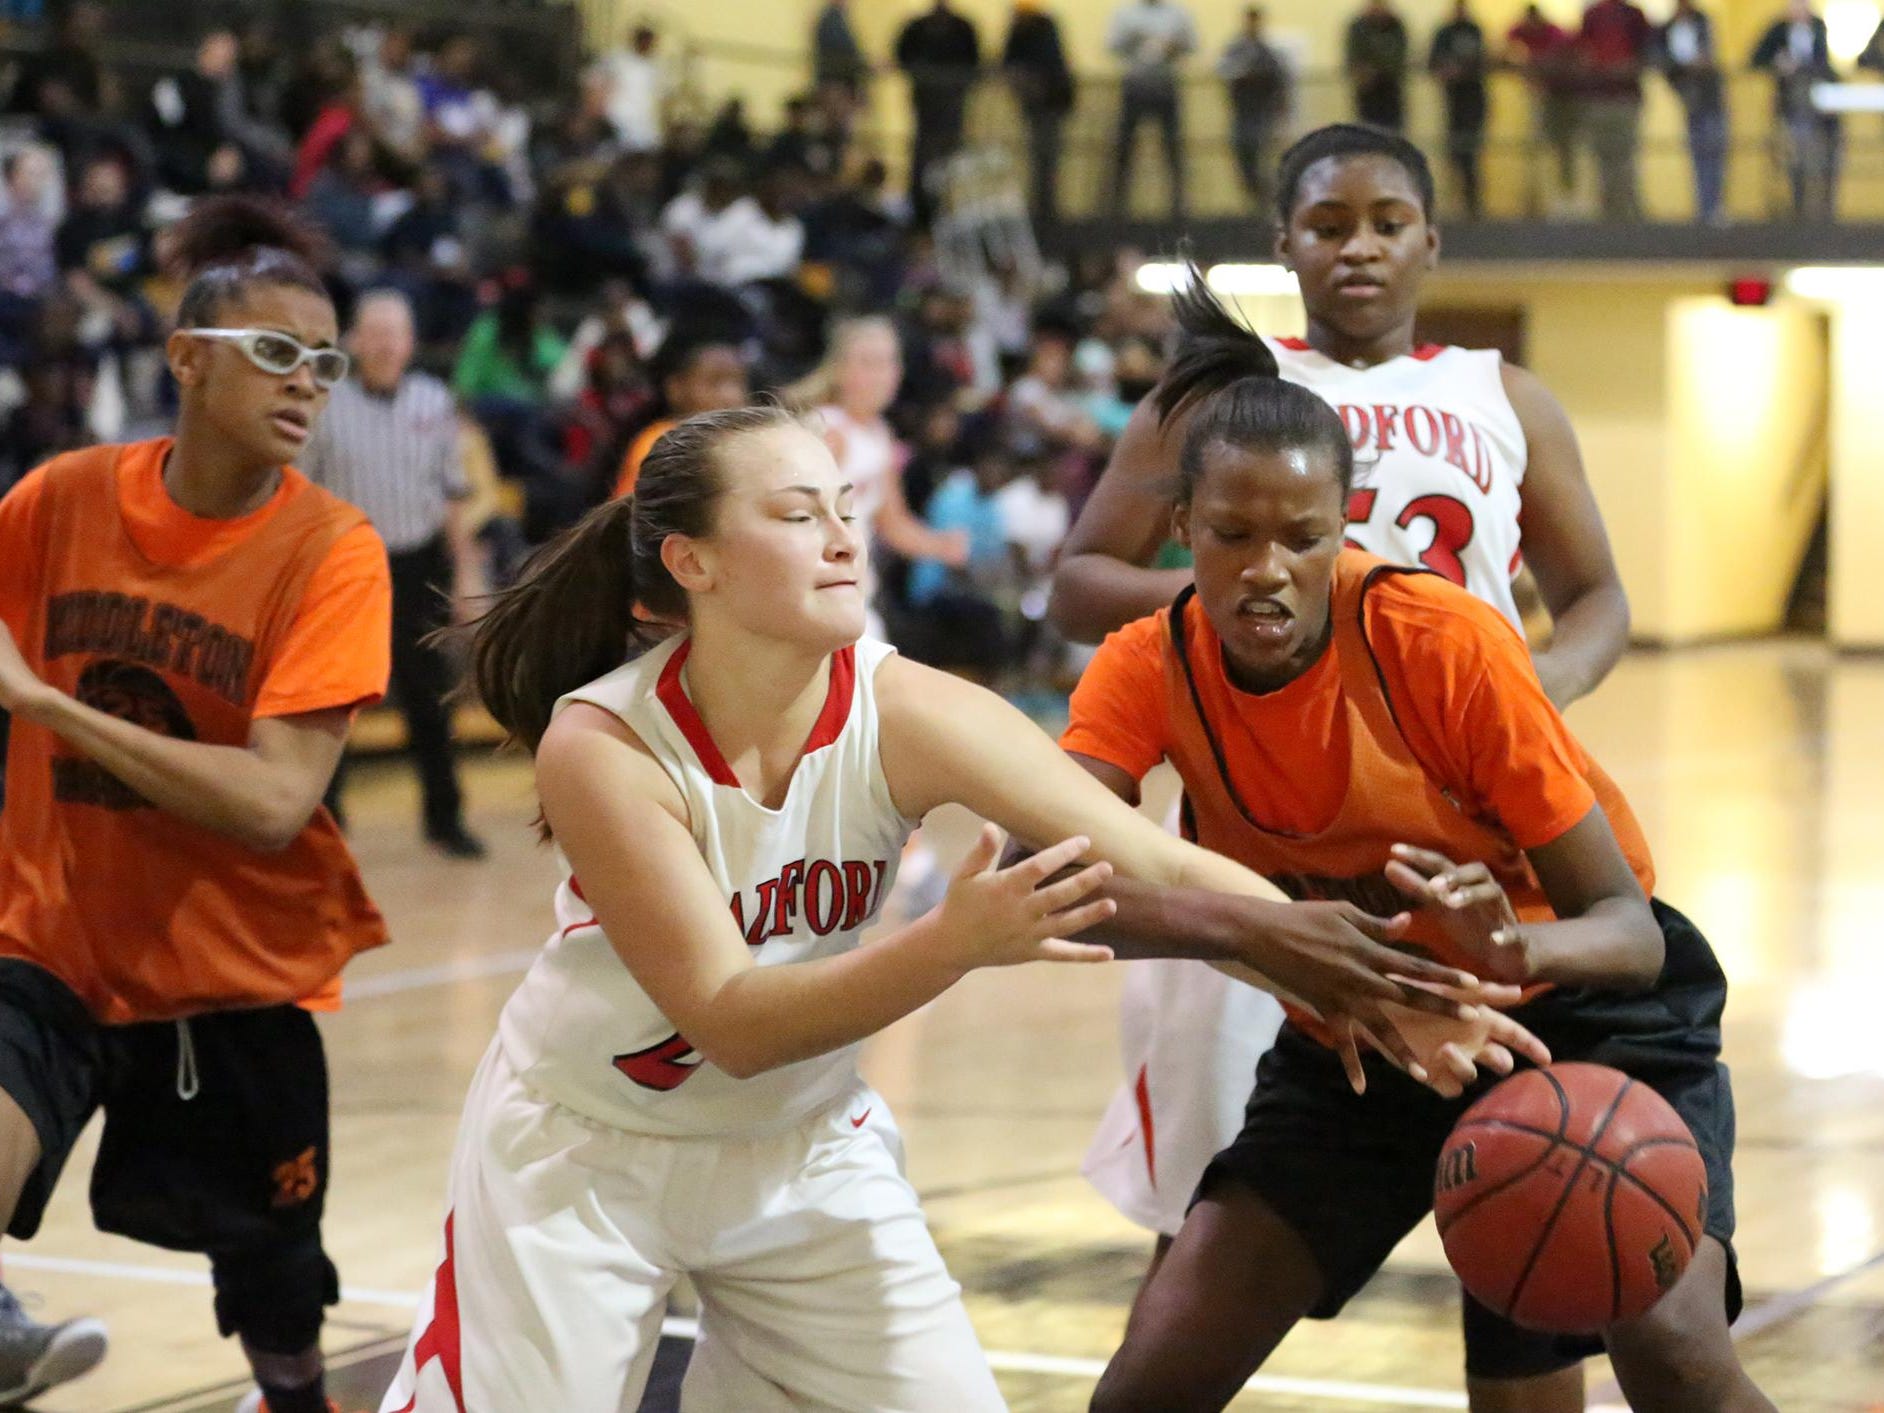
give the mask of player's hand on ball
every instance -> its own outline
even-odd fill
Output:
[[[1518,1056],[1541,1066],[1551,1063],[1549,1048],[1518,1021],[1488,1006],[1468,1007],[1470,1014],[1452,1017],[1387,1004],[1390,1021],[1404,1043],[1418,1057],[1424,1075],[1408,1070],[1445,1098],[1457,1097],[1478,1079],[1482,1068],[1502,1076],[1513,1072]]]
[[[1485,863],[1474,861],[1460,866],[1442,854],[1398,843],[1385,870],[1387,878],[1445,930],[1449,941],[1482,964],[1485,975],[1495,981],[1520,984],[1530,980],[1531,962],[1523,928],[1505,892]]]
[[[1096,863],[1059,882],[1048,882],[1056,872],[1076,863],[1091,841],[1076,836],[1003,869],[998,866],[1006,836],[994,825],[986,824],[953,876],[946,896],[935,912],[936,923],[965,968],[1011,965],[1038,960],[1092,962],[1111,961],[1113,954],[1109,947],[1067,941],[1071,935],[1113,916],[1117,906],[1110,900],[1090,897],[1112,876],[1110,863]]]

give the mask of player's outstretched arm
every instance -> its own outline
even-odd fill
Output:
[[[1392,949],[1366,930],[1385,936],[1388,924],[1341,904],[1289,904],[1271,884],[1232,860],[1174,838],[1129,807],[1123,798],[1064,753],[1027,718],[989,691],[898,657],[881,665],[876,679],[885,772],[899,810],[914,818],[943,803],[958,802],[1028,842],[1083,834],[1092,841],[1089,857],[1111,863],[1119,875],[1105,891],[1120,907],[1114,923],[1094,935],[1140,956],[1181,956],[1232,964],[1241,978],[1311,1008],[1341,1036],[1354,1029],[1422,1079],[1420,1059],[1401,1038],[1384,1006],[1389,1003],[1463,1019],[1476,1014],[1460,1000],[1486,994],[1469,975]],[[1406,984],[1401,978],[1461,989],[1445,997]],[[1495,987],[1489,998],[1508,1003],[1518,996],[1514,988]]]
[[[999,869],[999,836],[983,838],[956,874],[943,905],[910,925],[847,953],[804,963],[758,967],[692,835],[685,800],[627,725],[599,708],[577,703],[553,721],[537,752],[537,782],[546,820],[618,956],[663,1014],[709,1062],[735,1077],[747,1077],[845,1047],[874,1033],[933,999],[973,968],[1034,960],[1106,961],[1110,950],[1063,940],[1111,913],[1112,904],[1089,898],[1110,872],[1103,864],[1056,882],[1050,877],[1087,850],[1086,839],[1070,839],[1015,867]]]

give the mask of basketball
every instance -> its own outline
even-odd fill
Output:
[[[1447,1257],[1464,1285],[1480,1302],[1521,1326],[1548,1333],[1587,1334],[1648,1311],[1682,1276],[1700,1238],[1709,1195],[1704,1164],[1685,1122],[1658,1093],[1613,1068],[1588,1063],[1566,1063],[1524,1072],[1500,1083],[1464,1113],[1442,1149],[1435,1176],[1435,1216]]]

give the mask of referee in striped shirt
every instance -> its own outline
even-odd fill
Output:
[[[446,700],[454,677],[447,657],[422,639],[482,592],[482,565],[461,509],[469,491],[460,457],[457,406],[444,383],[409,368],[416,347],[412,311],[403,294],[382,289],[361,296],[349,341],[358,375],[338,385],[298,464],[306,476],[364,511],[388,547],[392,581],[392,680],[422,784],[425,838],[452,858],[482,858],[484,845],[464,827]],[[338,816],[343,772],[337,769],[326,801]]]

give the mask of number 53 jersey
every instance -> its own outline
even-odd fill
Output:
[[[1430,567],[1493,606],[1522,630],[1511,585],[1521,566],[1519,521],[1520,490],[1527,463],[1527,441],[1503,384],[1500,353],[1431,344],[1372,368],[1357,369],[1332,361],[1297,339],[1267,339],[1284,378],[1314,391],[1337,410],[1351,439],[1356,465],[1347,532],[1348,542],[1394,562]]]

